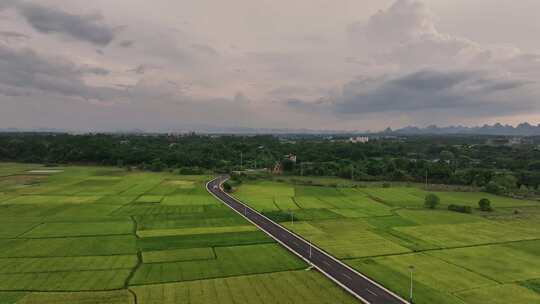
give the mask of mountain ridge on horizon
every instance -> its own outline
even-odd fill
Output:
[[[489,135],[512,136],[540,136],[540,124],[534,126],[526,121],[515,126],[507,124],[496,123],[492,125],[486,124],[479,126],[473,126],[453,125],[441,127],[434,124],[426,127],[408,126],[396,129],[387,128],[382,131],[373,131],[369,130],[361,131],[357,130],[353,131],[349,130],[320,130],[304,128],[293,129],[237,127],[230,126],[188,125],[158,130],[126,129],[121,129],[108,131],[102,130],[77,131],[71,130],[52,128],[30,128],[26,129],[14,128],[0,128],[0,133],[23,133],[27,132],[46,133],[74,133],[78,134],[99,133],[114,133],[123,134],[132,133],[136,134],[151,133],[181,133],[196,132],[200,133],[247,134],[356,134],[369,134],[376,135],[380,134],[393,135]]]

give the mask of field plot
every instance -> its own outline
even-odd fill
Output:
[[[113,255],[116,254],[136,254],[136,238],[130,234],[124,236],[73,237],[57,238],[23,239],[0,239],[0,245],[3,249],[0,253],[0,257],[46,257],[69,256]]]
[[[132,285],[198,280],[212,278],[226,277],[250,274],[264,273],[300,269],[307,267],[304,262],[293,256],[277,245],[273,244],[267,244],[265,245],[255,245],[224,247],[215,247],[215,252],[216,258],[203,260],[197,259],[192,261],[166,262],[144,264],[139,268],[131,282]]]
[[[120,290],[116,291],[94,292],[34,292],[23,295],[21,294],[16,302],[18,304],[71,304],[75,303],[80,304],[100,304],[104,303],[111,304],[135,304],[135,300],[132,294],[131,294],[126,290]],[[6,302],[9,303],[16,303],[14,302]],[[1,292],[0,297],[2,297]]]
[[[425,241],[439,247],[444,248],[496,243],[525,240],[533,240],[539,238],[539,234],[524,228],[516,227],[506,224],[499,224],[491,222],[475,222],[473,223],[450,224],[438,225],[429,225],[409,227],[399,227],[394,229],[400,232]]]
[[[501,283],[523,281],[540,277],[540,241],[524,242],[502,245],[481,246],[440,251],[435,251],[428,253],[441,259],[483,275]],[[537,250],[527,252],[526,248],[531,248],[535,246]]]
[[[373,232],[369,231],[370,225],[366,222],[358,220],[328,220],[324,221],[300,222],[294,224],[286,223],[285,226],[295,232],[305,237],[317,245],[323,248],[338,258],[350,258],[383,255],[410,252],[409,249],[392,242]]]
[[[502,304],[512,303],[513,304],[521,304],[540,303],[540,294],[523,287],[513,284],[506,284],[490,287],[491,288],[474,289],[456,294],[456,295],[466,303],[479,303]]]
[[[273,197],[276,205],[281,211],[264,212],[270,217],[280,221],[282,225],[295,232],[396,292],[404,298],[408,298],[410,285],[410,266],[414,266],[414,285],[415,303],[427,304],[540,303],[540,263],[540,202],[507,198],[479,192],[435,192],[441,199],[441,205],[435,211],[424,208],[424,197],[429,193],[420,188],[405,186],[385,188],[379,186],[357,187],[354,183],[332,179],[285,178],[280,188],[294,187],[295,192],[292,199],[299,208],[288,210],[280,207],[273,191],[276,184],[256,181],[244,183],[237,192],[243,194],[239,198],[256,209],[264,211],[259,201]],[[473,207],[472,215],[447,211],[448,204],[468,205]],[[476,210],[480,198],[489,198],[496,211],[488,213]],[[243,192],[243,187],[251,187],[252,191]],[[302,186],[294,185],[300,180],[304,181]],[[311,181],[320,186],[308,186]]]
[[[137,263],[137,259],[136,255],[111,255],[109,256],[94,256],[72,257],[60,257],[38,258],[6,258],[0,259],[0,274],[28,273],[47,272],[72,271],[99,270],[122,269],[132,269]]]
[[[56,272],[26,273],[8,274],[0,274],[0,290],[18,290],[27,291],[31,290],[40,291],[75,291],[110,290],[122,288],[132,269],[114,269],[112,270],[82,271]]]
[[[359,302],[351,297],[317,272],[297,271],[291,271],[262,275],[251,275],[180,283],[164,284],[130,287],[137,295],[139,304],[163,304],[186,303],[200,304],[211,303],[246,303],[250,304],[271,303],[323,303],[334,304],[357,303]]]
[[[35,227],[29,231],[19,236],[21,238],[35,238],[58,237],[83,236],[112,235],[121,235],[123,234],[128,235],[132,233],[133,229],[133,221],[122,221],[120,222],[108,221],[106,222],[97,222],[75,223],[64,223],[60,222],[48,223],[44,223]]]
[[[424,191],[416,188],[398,187],[394,188],[363,188],[359,190],[363,192],[369,196],[379,201],[394,207],[419,207],[423,206],[425,196]]]
[[[486,286],[496,285],[496,282],[481,275],[436,258],[428,256],[422,253],[416,254],[409,254],[349,261],[350,264],[361,270],[364,268],[375,268],[380,267],[394,273],[398,276],[406,276],[410,274],[409,266],[414,265],[417,269],[415,272],[416,281],[429,283],[430,287],[443,292],[452,293],[464,290]]]
[[[147,251],[142,253],[144,263],[151,263],[174,262],[191,261],[204,260],[217,259],[214,250],[210,247],[205,248],[198,248],[178,249],[155,251]]]

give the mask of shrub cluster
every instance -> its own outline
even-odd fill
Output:
[[[464,213],[468,213],[468,214],[472,213],[472,209],[470,206],[458,205],[452,204],[448,206],[448,210],[456,212]]]

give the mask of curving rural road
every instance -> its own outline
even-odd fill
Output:
[[[306,240],[281,226],[224,192],[221,186],[228,178],[227,176],[221,176],[207,183],[207,190],[217,198],[239,214],[247,219],[290,251],[304,260],[364,303],[375,304],[399,304],[410,303],[346,265],[322,250],[313,246]]]

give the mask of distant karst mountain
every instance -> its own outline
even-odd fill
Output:
[[[384,131],[386,133],[390,132],[395,134],[412,135],[430,134],[435,135],[460,134],[491,135],[520,136],[540,136],[540,124],[536,126],[526,123],[522,123],[517,126],[505,125],[498,123],[491,125],[486,125],[474,127],[458,126],[454,126],[440,127],[433,125],[423,128],[421,128],[410,126],[392,131],[388,129]]]

